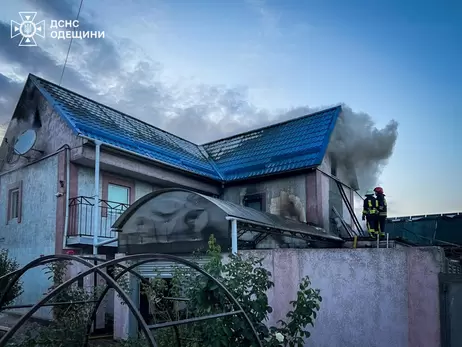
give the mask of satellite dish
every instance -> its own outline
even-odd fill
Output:
[[[14,150],[15,154],[22,156],[23,155],[30,151],[35,144],[37,137],[36,131],[32,129],[31,129],[24,131],[17,139],[14,145]]]

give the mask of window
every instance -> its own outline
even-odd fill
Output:
[[[22,196],[22,185],[20,181],[19,183],[15,184],[9,189],[8,194],[7,217],[7,223],[15,219],[19,224],[21,221],[21,217],[22,199],[21,194]]]
[[[107,196],[109,211],[119,214],[124,211],[126,206],[130,203],[130,189],[131,188],[115,184],[109,183],[107,192],[108,192]]]
[[[264,211],[264,201],[263,196],[259,194],[254,194],[256,195],[251,195],[244,197],[244,206],[260,211]]]
[[[107,173],[102,173],[102,198],[101,211],[102,217],[107,217],[108,213],[117,217],[121,215],[126,210],[127,206],[133,203],[135,199],[135,182],[130,180],[121,178],[117,176]]]
[[[10,211],[9,220],[11,220],[19,217],[19,190],[17,187],[16,189],[10,190],[10,194],[9,199],[10,205],[9,207]]]
[[[331,175],[336,176],[337,176],[337,162],[336,157],[335,159],[332,155],[330,158],[331,168]]]

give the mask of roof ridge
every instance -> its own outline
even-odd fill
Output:
[[[109,109],[115,112],[140,122],[148,126],[156,129],[163,133],[167,134],[181,140],[189,143],[197,147],[200,145],[198,144],[183,138],[179,136],[157,127],[147,122],[135,117],[125,113],[112,107],[106,105],[100,102],[96,101],[76,92],[58,85],[43,78],[37,76],[31,73],[29,75],[39,80],[52,85],[65,91],[83,98],[89,101],[98,105]]]
[[[309,117],[314,116],[318,114],[328,112],[334,110],[338,108],[342,108],[341,104],[334,106],[323,109],[301,116],[293,118],[283,121],[271,124],[236,134],[222,138],[216,140],[201,144],[201,146],[205,146],[217,143],[221,141],[227,140],[244,135],[247,135],[254,132],[263,130],[275,127],[302,119]]]

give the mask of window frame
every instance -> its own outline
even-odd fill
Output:
[[[106,199],[106,203],[108,206],[107,212],[108,214],[111,210],[112,211],[116,214],[120,214],[120,211],[115,209],[115,207],[110,205],[115,204],[130,204],[130,196],[131,188],[124,185],[117,184],[113,183],[108,183],[108,198]],[[117,188],[117,189],[121,188],[125,190],[127,195],[127,201],[126,203],[118,202],[114,200],[109,199],[109,194],[111,186]]]
[[[251,208],[257,211],[264,212],[266,212],[266,194],[262,193],[256,193],[252,194],[248,194],[244,196],[243,201],[243,205],[246,207]],[[249,206],[250,205],[248,204],[253,202],[259,202],[261,206],[260,210],[255,209]]]
[[[102,200],[108,201],[109,185],[114,185],[126,188],[128,188],[129,192],[128,194],[129,198],[129,205],[133,204],[135,200],[135,182],[131,180],[127,180],[111,175],[107,174],[103,174],[102,181]],[[101,208],[101,217],[107,217],[108,213],[108,209]]]
[[[7,212],[6,224],[16,221],[17,224],[21,223],[22,219],[22,180],[12,184],[8,187],[7,206]],[[12,198],[14,193],[16,193],[17,191],[17,216],[13,217],[12,216]]]

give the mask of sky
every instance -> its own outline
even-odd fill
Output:
[[[458,1],[436,1],[307,0],[303,1],[281,0],[167,0],[83,0],[77,30],[99,30],[105,33],[104,39],[73,40],[62,82],[63,86],[197,143],[201,143],[291,117],[303,115],[307,110],[345,103],[354,113],[367,114],[379,131],[392,121],[399,123],[398,134],[392,156],[381,163],[382,169],[376,183],[383,186],[389,202],[389,215],[394,216],[455,212],[462,212],[462,189],[458,179],[462,177],[462,119],[458,102],[462,95],[462,3]],[[81,0],[0,0],[0,124],[8,123],[29,72],[59,84],[70,41],[36,37],[38,47],[18,47],[19,38],[10,38],[10,20],[21,22],[18,11],[37,11],[36,23],[44,18],[48,31],[50,20],[74,20],[77,15]]]

